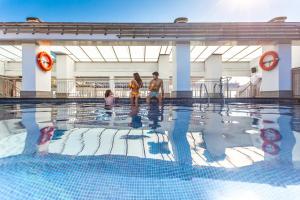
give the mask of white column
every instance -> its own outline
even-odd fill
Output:
[[[25,43],[27,44],[22,44],[22,82],[21,97],[50,97],[52,96],[51,91],[51,71],[46,72],[41,70],[38,66],[36,62],[36,56],[38,52],[43,51],[49,52],[49,48],[46,46],[41,47],[33,43]]]
[[[3,75],[4,77],[5,73],[5,62],[1,61],[0,62],[0,75]]]
[[[56,72],[57,86],[56,97],[67,97],[74,96],[76,92],[76,82],[74,73],[75,69],[75,64],[74,62],[69,56],[65,55],[57,55],[56,58]]]
[[[170,95],[170,87],[169,89],[170,83],[170,78],[172,75],[172,66],[170,62],[169,61],[169,55],[161,55],[159,56],[158,65],[158,70],[160,78],[164,81],[164,92],[165,97],[169,97]]]
[[[214,96],[217,94],[214,94],[214,86],[219,80],[222,76],[223,72],[222,55],[211,55],[205,62],[205,83],[207,87],[208,91],[209,94]],[[216,93],[219,93],[219,89],[220,88],[216,87]]]
[[[114,76],[110,76],[109,79],[109,88],[113,91],[111,92],[115,93],[115,77]]]
[[[300,67],[300,46],[292,46],[292,68],[296,68]]]
[[[159,75],[161,79],[169,79],[172,75],[172,67],[170,62],[169,61],[169,55],[161,55],[159,56],[158,65],[158,69]]]
[[[173,48],[173,74],[172,78],[173,86],[172,96],[177,97],[190,97],[192,96],[191,85],[191,74],[190,53],[190,43],[188,42],[177,42],[175,46]]]
[[[290,97],[292,92],[291,79],[292,77],[291,72],[292,66],[291,48],[291,44],[277,44],[279,45],[269,46],[264,46],[263,48],[263,52],[272,51],[276,51],[279,55],[279,63],[277,67],[271,71],[262,71],[262,80],[260,92],[261,96],[266,97]]]

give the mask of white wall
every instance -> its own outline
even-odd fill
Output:
[[[97,76],[103,77],[114,76],[132,76],[132,73],[136,72],[140,73],[141,76],[152,76],[152,72],[158,70],[158,64],[156,63],[76,63],[75,66],[75,76],[92,76],[90,77]]]
[[[239,76],[241,77],[246,76],[250,76],[251,71],[250,73],[249,63],[247,62],[235,63],[237,62],[232,63],[228,63],[229,62],[225,63],[221,63],[223,64],[223,76],[233,77],[234,76]]]
[[[300,67],[300,46],[293,46],[292,49],[292,66],[293,68]]]
[[[57,79],[72,79],[74,78],[74,74],[75,66],[74,62],[69,56],[63,55],[57,55],[56,58],[56,63]]]
[[[1,61],[0,62],[0,75],[5,75],[5,63]]]

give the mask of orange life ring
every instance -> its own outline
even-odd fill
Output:
[[[273,51],[269,51],[265,53],[261,56],[259,63],[260,67],[264,70],[266,71],[270,71],[272,70],[278,65],[279,61],[279,56],[277,52]],[[272,57],[272,60],[268,61],[266,61],[264,60],[268,57]],[[270,63],[270,65],[269,66],[265,65],[267,64]]]
[[[46,52],[43,51],[38,53],[36,59],[37,57],[37,63],[41,70],[42,69],[44,71],[50,71],[52,69],[54,62],[51,56]]]

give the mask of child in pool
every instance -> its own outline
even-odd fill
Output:
[[[113,106],[115,103],[115,96],[114,96],[112,91],[110,90],[106,90],[105,95],[105,106]]]

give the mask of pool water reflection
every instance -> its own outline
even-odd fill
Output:
[[[160,106],[155,104],[136,107],[125,105],[107,108],[100,104],[50,104],[4,105],[0,106],[0,199],[165,199],[297,199],[300,193],[300,105],[287,106],[266,104],[262,105],[236,104],[225,105],[213,104],[168,105]]]

